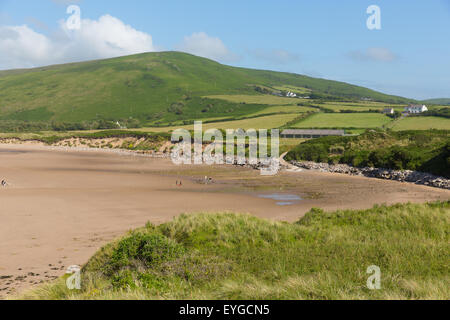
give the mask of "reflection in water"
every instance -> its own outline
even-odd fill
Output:
[[[19,154],[28,153],[28,151],[17,150],[9,149],[0,149],[0,153],[10,153]]]
[[[296,195],[290,194],[280,194],[274,193],[276,194],[262,194],[257,197],[267,199],[272,199],[278,201],[276,204],[280,206],[285,206],[292,205],[297,202],[301,200],[302,200],[302,198]]]

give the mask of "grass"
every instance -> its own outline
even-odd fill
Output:
[[[368,210],[342,210],[328,213],[316,208],[296,223],[275,222],[246,215],[228,213],[214,214],[180,215],[171,222],[158,226],[149,224],[145,227],[131,232],[97,252],[82,269],[82,290],[70,291],[65,287],[63,279],[40,287],[24,294],[21,298],[30,299],[309,299],[437,299],[448,300],[450,296],[448,254],[449,248],[450,202],[426,204],[401,204],[390,206],[377,206]],[[369,290],[366,285],[369,275],[365,272],[371,264],[381,268],[381,290]]]
[[[450,130],[450,119],[441,117],[407,117],[399,120],[392,123],[391,129],[396,131],[413,130],[428,130],[432,129],[445,130]]]
[[[373,113],[350,113],[346,114],[332,113],[317,113],[307,118],[292,126],[294,128],[378,128],[384,126],[392,120],[385,115]]]

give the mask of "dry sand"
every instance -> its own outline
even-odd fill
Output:
[[[11,185],[0,189],[0,298],[62,275],[68,266],[75,264],[82,265],[103,245],[130,229],[143,226],[148,220],[156,224],[165,222],[182,213],[229,211],[243,212],[266,218],[289,221],[296,221],[312,207],[319,207],[329,210],[344,208],[368,208],[378,203],[419,202],[450,199],[450,191],[390,181],[315,172],[283,172],[274,177],[261,177],[259,171],[228,166],[175,166],[169,160],[101,152],[57,151],[40,146],[26,145],[0,145],[0,179],[6,179]],[[288,206],[277,205],[275,200],[258,198],[259,194],[285,193],[298,195],[305,199]],[[208,185],[201,183],[205,176],[213,177],[215,183]],[[176,186],[176,180],[182,180],[183,186]]]

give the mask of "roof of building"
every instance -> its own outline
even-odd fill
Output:
[[[345,130],[325,130],[305,129],[287,129],[281,132],[282,135],[343,135],[345,134]]]
[[[409,106],[405,108],[422,108],[427,106],[424,105],[409,105]]]

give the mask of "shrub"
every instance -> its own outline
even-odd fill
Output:
[[[179,256],[184,252],[184,248],[179,244],[172,240],[160,234],[154,233],[147,233],[139,231],[133,233],[129,236],[121,240],[111,255],[111,257],[104,267],[105,274],[111,274],[122,269],[130,269],[135,270],[141,267],[150,268],[169,260],[173,259]]]

